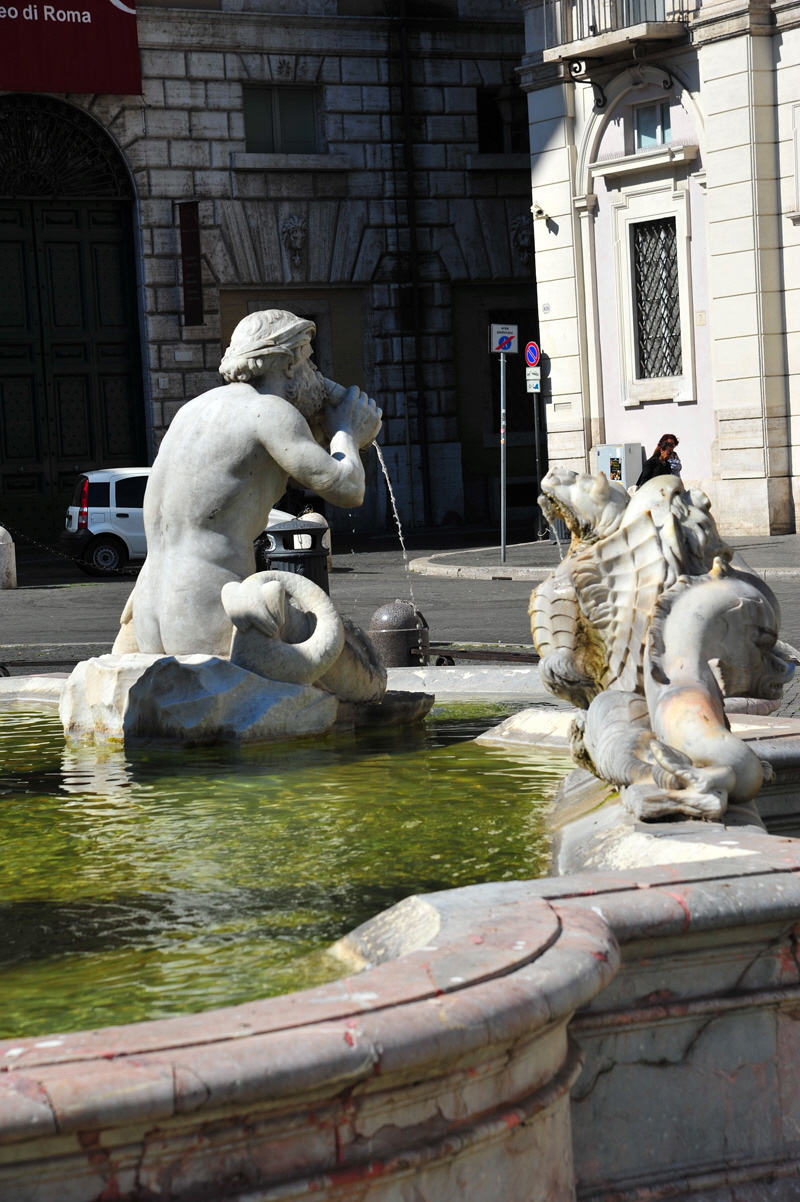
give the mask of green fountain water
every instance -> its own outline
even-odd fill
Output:
[[[342,975],[345,967],[324,950],[341,934],[410,893],[542,874],[547,869],[544,800],[567,768],[563,760],[484,748],[467,741],[516,707],[438,707],[426,723],[413,728],[238,750],[128,751],[67,747],[57,717],[19,708],[0,712],[0,802],[3,814],[0,871],[1,970],[0,1037],[38,1035],[182,1014],[307,987]]]

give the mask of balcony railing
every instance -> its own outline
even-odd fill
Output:
[[[685,22],[696,6],[696,0],[544,0],[544,16],[545,50],[619,32],[625,29],[647,23],[661,25],[672,22]]]

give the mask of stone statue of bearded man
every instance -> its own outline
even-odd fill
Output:
[[[315,324],[285,311],[270,310],[249,315],[238,324],[219,369],[226,382],[182,406],[164,437],[149,480],[143,509],[148,555],[126,609],[114,651],[172,655],[203,654],[227,656],[234,627],[220,600],[224,585],[244,581],[254,572],[253,541],[267,525],[269,513],[285,490],[289,476],[333,504],[352,509],[363,502],[365,482],[359,451],[375,439],[381,427],[381,411],[356,385],[346,390],[325,382],[310,358]]]

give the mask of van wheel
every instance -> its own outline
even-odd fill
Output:
[[[107,576],[118,572],[125,568],[128,560],[127,553],[122,544],[113,538],[99,537],[89,544],[83,560],[80,564],[84,571],[93,576]]]

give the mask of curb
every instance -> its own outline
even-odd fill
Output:
[[[541,581],[548,578],[555,569],[555,565],[551,567],[512,567],[508,565],[464,567],[456,565],[435,562],[437,556],[430,556],[410,561],[409,568],[410,572],[433,577],[446,577],[467,579]],[[444,553],[450,555],[458,552]]]
[[[435,577],[444,577],[479,580],[509,580],[538,582],[547,579],[555,570],[558,565],[546,566],[526,566],[496,565],[462,566],[455,564],[438,562],[441,557],[451,558],[456,555],[475,553],[468,550],[460,552],[456,551],[443,552],[413,560],[409,563],[409,570],[417,574]],[[752,571],[764,580],[800,580],[800,569],[782,568],[753,568]],[[524,546],[529,544],[518,544]]]

